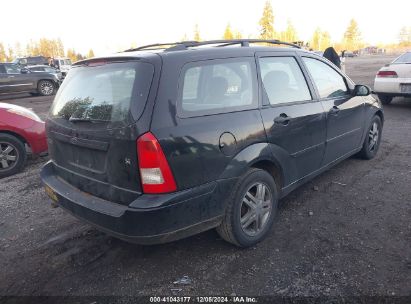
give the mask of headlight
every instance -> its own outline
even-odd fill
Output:
[[[21,107],[15,107],[7,109],[7,112],[22,116],[33,120],[38,122],[42,122],[41,118],[36,114],[32,111],[28,109]]]

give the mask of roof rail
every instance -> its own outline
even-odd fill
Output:
[[[243,47],[249,47],[253,43],[263,43],[277,45],[285,45],[290,46],[296,48],[302,48],[295,44],[281,41],[279,40],[250,39],[234,39],[232,40],[222,40],[196,41],[186,41],[170,43],[152,44],[130,49],[125,50],[124,52],[128,52],[144,50],[150,50],[163,49],[166,51],[171,51],[184,50],[189,48],[207,45],[211,45],[215,44],[218,47],[222,47],[234,45],[239,44]]]

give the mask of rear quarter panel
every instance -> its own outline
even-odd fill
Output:
[[[0,133],[3,131],[16,134],[24,139],[29,145],[33,153],[36,154],[41,153],[47,151],[47,144],[45,132],[45,126],[44,122],[39,122],[14,113],[10,113],[5,110],[0,110]]]
[[[248,165],[249,157],[240,157],[235,160],[235,156],[252,145],[263,143],[266,147],[266,136],[259,109],[255,109],[226,113],[185,118],[180,118],[177,114],[178,90],[180,73],[185,63],[190,62],[189,58],[176,57],[163,59],[162,73],[150,130],[160,142],[175,177],[178,189],[185,189],[203,184],[212,181],[235,177],[243,173],[243,169]],[[228,155],[223,154],[219,145],[220,136],[224,133],[231,133],[235,138],[235,142],[227,148],[232,152]],[[192,58],[192,61],[204,60],[208,58]],[[260,150],[253,154],[261,153]]]

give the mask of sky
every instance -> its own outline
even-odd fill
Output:
[[[0,43],[13,46],[17,42],[24,44],[31,39],[36,40],[40,38],[61,38],[66,49],[73,48],[78,52],[87,53],[91,47],[96,55],[104,55],[134,46],[155,43],[180,41],[186,35],[189,39],[193,38],[194,26],[198,23],[201,39],[220,39],[228,22],[233,29],[241,31],[243,37],[258,38],[259,27],[258,23],[263,11],[265,0],[134,0],[106,0],[102,1],[78,0],[14,0],[11,7],[19,9],[9,14],[2,14],[0,21]],[[271,0],[275,17],[274,26],[276,31],[284,30],[289,19],[293,23],[301,40],[309,41],[314,31],[318,27],[329,32],[334,42],[341,40],[351,18],[356,19],[364,40],[370,44],[397,42],[400,29],[404,26],[411,27],[411,0],[378,1],[374,0],[344,0],[340,1],[322,0]]]

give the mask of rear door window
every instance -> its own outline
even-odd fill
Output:
[[[15,64],[7,64],[9,65],[5,65],[7,73],[8,74],[21,74],[21,70],[19,66]]]
[[[30,69],[30,70],[35,71],[44,71],[44,68],[38,67],[33,67],[31,68]]]
[[[256,88],[256,77],[255,64],[253,60],[248,58],[241,58],[237,59],[221,59],[189,63],[184,67],[180,81],[182,89],[179,107],[179,114],[183,116],[191,116],[213,114],[255,108],[257,107]]]
[[[312,99],[308,86],[300,67],[294,57],[264,57],[259,59],[261,74],[261,78],[270,103],[272,105],[277,104],[307,101]]]
[[[109,63],[98,66],[82,66],[74,67],[70,72],[63,83],[57,94],[51,110],[51,116],[62,120],[71,122],[106,123],[110,125],[123,125],[131,121],[130,110],[133,106],[137,110],[133,112],[142,112],[148,96],[154,72],[154,68],[152,64],[140,62],[131,62],[127,63]]]

